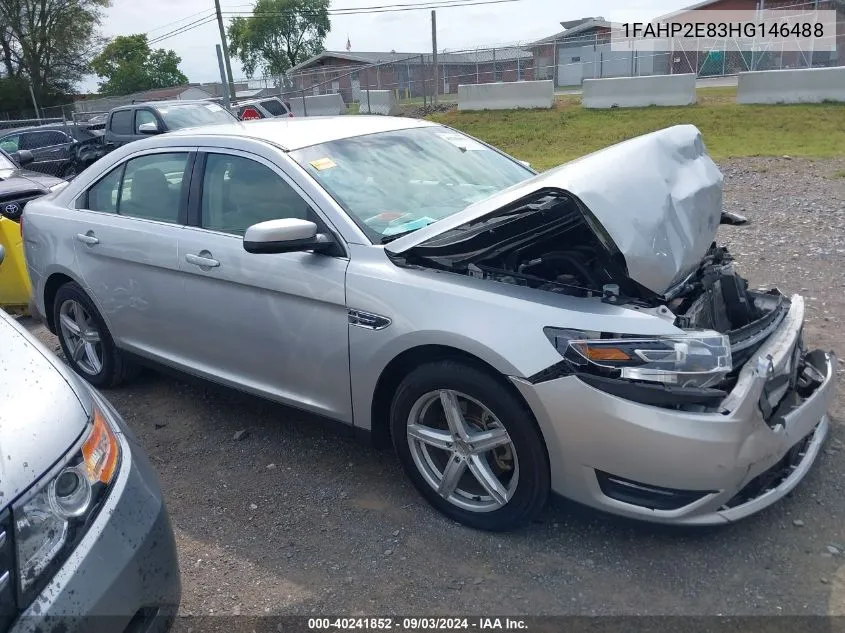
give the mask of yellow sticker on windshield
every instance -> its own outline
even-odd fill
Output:
[[[331,159],[326,157],[309,162],[311,166],[320,171],[331,168],[336,167],[336,163]]]

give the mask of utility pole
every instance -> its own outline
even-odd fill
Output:
[[[437,50],[436,27],[436,11],[432,9],[431,14],[432,40],[432,48],[433,52],[432,61],[433,66],[432,70],[433,82],[432,103],[437,104],[437,96],[439,91],[438,86],[438,73]]]
[[[228,91],[231,99],[235,98],[234,84],[231,67],[225,30],[222,17],[220,2],[220,0],[215,0],[216,13],[220,34],[222,48],[228,82]]]
[[[224,66],[224,59],[221,44],[216,45],[216,50],[220,75],[221,81],[223,84],[227,83]],[[229,90],[224,90],[222,93],[224,105],[227,111],[231,111],[231,106]]]
[[[36,116],[36,117],[40,122],[41,116],[36,99],[33,87],[30,80],[29,86],[29,90]]]

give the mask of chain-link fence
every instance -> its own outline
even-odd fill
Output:
[[[706,50],[701,50],[680,39],[672,40],[668,51],[643,51],[616,38],[611,44],[611,24],[600,18],[590,19],[555,35],[535,41],[510,43],[439,52],[435,58],[431,53],[328,51],[282,76],[235,81],[235,90],[239,99],[278,97],[288,100],[314,95],[339,94],[351,111],[366,103],[368,92],[375,90],[391,90],[400,103],[428,105],[434,100],[440,103],[455,103],[459,85],[536,80],[552,80],[557,90],[579,89],[585,79],[615,77],[693,73],[700,77],[731,76],[744,71],[807,68],[845,65],[845,5],[842,0],[812,0],[812,7],[819,9],[837,9],[836,50],[785,50],[772,47],[758,50],[746,50],[735,39],[713,40]],[[137,102],[172,99],[221,98],[223,89],[220,83],[176,87],[121,96],[78,100],[70,104],[42,109],[38,112],[18,113],[11,118],[34,118],[80,122],[95,119],[104,124],[104,115],[112,108]],[[808,3],[786,4],[787,0],[768,0],[779,4],[778,8],[805,7]],[[0,129],[11,127],[10,114],[0,113]]]

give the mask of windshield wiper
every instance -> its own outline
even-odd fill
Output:
[[[424,227],[420,227],[387,236],[382,237],[379,244],[386,244],[395,240],[401,237],[403,237],[418,230]]]

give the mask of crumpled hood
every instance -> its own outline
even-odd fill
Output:
[[[79,383],[41,343],[36,340],[4,312],[0,311],[0,509],[4,508],[45,474],[53,464],[67,452],[86,427],[90,416],[92,401],[85,396],[90,394]]]
[[[722,174],[707,154],[699,129],[692,125],[678,125],[628,140],[596,152],[543,173],[469,206],[460,212],[392,242],[385,249],[394,254],[401,254],[447,231],[496,212],[502,208],[541,190],[556,189],[576,196],[602,225],[624,257],[630,278],[658,294],[662,294],[696,269],[716,236],[722,212]]]

